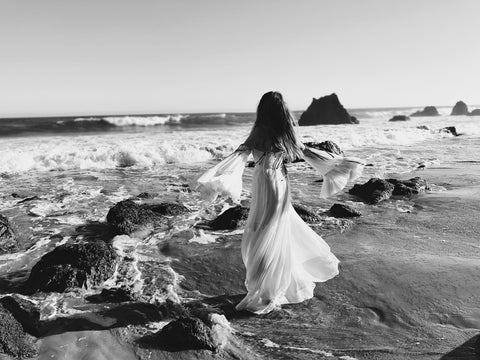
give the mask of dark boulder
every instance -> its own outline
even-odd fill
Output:
[[[355,184],[349,191],[350,194],[357,196],[363,199],[367,202],[372,204],[376,204],[382,201],[390,198],[392,194],[394,189],[394,185],[387,181],[382,179],[376,178],[371,178],[367,183],[363,184]]]
[[[310,208],[306,206],[299,204],[292,204],[294,209],[298,215],[302,218],[302,220],[308,223],[317,223],[321,221],[321,217],[317,214]]]
[[[406,121],[410,120],[410,117],[406,115],[396,115],[392,117],[389,121]]]
[[[452,115],[468,115],[468,106],[462,101],[458,101],[454,106],[452,109],[451,114]]]
[[[89,243],[69,244],[61,245],[45,255],[34,265],[26,284],[26,293],[32,293],[36,291],[55,292],[62,292],[68,289],[76,287],[87,287],[90,285],[99,285],[113,275],[115,268],[115,261],[116,255],[114,250],[111,245],[101,241]]]
[[[459,136],[459,134],[457,132],[455,127],[453,126],[448,126],[450,127],[446,127],[439,130],[439,132],[448,133],[452,134],[454,136]]]
[[[16,294],[0,298],[0,303],[5,309],[9,311],[12,316],[21,324],[25,332],[38,337],[39,336],[40,312],[39,308],[32,302],[23,298]]]
[[[228,209],[223,212],[216,218],[207,224],[212,230],[231,230],[239,228],[244,226],[248,217],[249,208],[238,205]]]
[[[198,318],[184,316],[172,321],[156,334],[154,336],[162,345],[167,345],[173,349],[179,350],[200,349],[217,350],[213,340],[210,328]]]
[[[475,109],[468,114],[470,116],[480,116],[480,109]]]
[[[344,218],[357,217],[361,216],[361,213],[357,210],[352,207],[349,206],[344,204],[335,203],[330,209],[330,213],[333,217],[340,218]]]
[[[421,126],[417,126],[416,128],[422,130],[430,130],[430,128],[428,126],[424,125],[419,125]]]
[[[165,217],[161,214],[152,210],[145,206],[137,204],[130,199],[121,201],[110,209],[107,215],[107,222],[116,230],[118,234],[130,234],[139,228],[150,227],[154,228],[165,223]]]
[[[96,303],[120,303],[125,302],[138,301],[139,299],[132,291],[131,289],[124,287],[116,288],[105,289],[107,288],[102,289],[101,293],[89,296],[86,298],[89,302]]]
[[[313,98],[312,102],[305,112],[301,116],[299,120],[299,125],[302,126],[328,124],[358,124],[358,120],[350,115],[340,102],[336,94],[335,93],[322,97],[318,99]]]
[[[419,177],[415,177],[408,180],[387,179],[387,181],[394,185],[394,189],[392,195],[395,196],[408,196],[420,193],[425,191],[428,187],[427,181]]]
[[[6,354],[18,359],[29,358],[35,357],[38,353],[38,350],[34,342],[34,338],[24,332],[22,325],[17,321],[7,308],[0,304],[0,354]]]
[[[16,251],[18,246],[15,234],[7,217],[0,214],[0,254],[6,253],[10,253]]]
[[[421,110],[417,111],[411,114],[410,116],[412,117],[416,117],[435,116],[439,116],[439,113],[435,106],[428,106]]]
[[[408,180],[387,179],[385,180],[376,178],[372,178],[366,183],[361,185],[356,183],[349,192],[351,194],[360,197],[369,203],[376,204],[393,196],[409,196],[423,192],[428,188],[427,182],[419,177],[415,177]]]
[[[316,149],[320,150],[325,151],[339,155],[343,155],[343,152],[337,144],[332,141],[328,140],[327,141],[319,142],[308,142],[304,144],[305,146]]]

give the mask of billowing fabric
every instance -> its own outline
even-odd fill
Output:
[[[237,306],[237,310],[246,310],[258,314],[267,313],[283,304],[290,303],[298,303],[313,297],[315,282],[324,282],[337,275],[339,261],[331,251],[327,243],[306,224],[298,215],[291,204],[289,180],[284,166],[282,153],[263,152],[253,149],[255,164],[253,175],[251,207],[242,239],[241,253],[246,269],[245,284],[248,292],[246,296]],[[324,176],[324,181],[321,196],[329,196],[341,190],[348,182],[358,176],[362,168],[360,160],[332,155],[326,152],[305,148],[304,159]],[[239,196],[241,189],[228,187],[241,185],[241,180],[233,179],[233,174],[240,177],[250,150],[242,147],[201,177],[200,182],[205,194],[212,196],[207,189],[214,193],[219,192]],[[226,179],[220,180],[224,175]]]

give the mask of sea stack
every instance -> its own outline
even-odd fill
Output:
[[[335,93],[322,97],[318,99],[313,98],[312,102],[305,112],[301,116],[299,120],[299,125],[303,126],[329,124],[357,124],[360,122],[354,117],[349,115],[347,111],[340,102],[336,94]]]
[[[469,116],[480,116],[480,109],[475,109],[469,113]]]
[[[433,106],[428,106],[423,109],[424,110],[418,111],[417,111],[414,113],[409,116],[415,117],[434,116],[439,116],[438,110]]]
[[[468,106],[462,101],[458,101],[453,108],[450,115],[468,115]]]

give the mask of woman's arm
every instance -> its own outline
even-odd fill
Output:
[[[235,202],[239,201],[243,185],[242,176],[247,159],[251,152],[249,148],[242,144],[235,151],[213,167],[208,170],[197,179],[193,187],[200,192],[203,199],[209,201],[214,201],[219,194],[230,197]]]

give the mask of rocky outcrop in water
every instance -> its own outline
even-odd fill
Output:
[[[248,217],[249,209],[240,205],[233,207],[228,209],[223,212],[216,218],[212,221],[208,223],[209,227],[214,230],[232,230],[241,227],[245,226],[246,221]]]
[[[321,142],[308,142],[304,144],[305,146],[316,149],[320,150],[325,151],[339,155],[343,155],[343,152],[337,144],[332,141],[328,140]]]
[[[382,179],[376,178],[371,178],[367,183],[361,184],[355,184],[349,191],[350,194],[360,197],[368,203],[376,204],[382,201],[390,198],[392,194],[394,189],[394,185],[387,181]]]
[[[114,250],[111,245],[101,241],[89,243],[69,244],[61,245],[45,255],[33,267],[25,287],[25,292],[29,293],[33,293],[37,291],[54,292],[63,292],[68,289],[78,287],[88,287],[91,285],[99,285],[113,275],[115,269],[116,255]]]
[[[410,120],[410,117],[406,115],[396,115],[392,117],[389,121],[393,122],[398,121],[406,121]]]
[[[17,321],[7,308],[0,304],[0,354],[4,354],[19,359],[30,358],[34,357],[38,354],[38,350],[34,342],[36,340],[26,333],[19,321]]]
[[[118,234],[130,234],[135,231],[142,228],[153,228],[164,225],[168,222],[167,216],[171,216],[183,214],[189,211],[186,207],[180,204],[170,203],[148,204],[138,204],[129,199],[120,202],[110,209],[107,215],[107,222],[114,228],[115,228]]]
[[[480,109],[475,109],[469,113],[469,116],[480,116]]]
[[[354,117],[350,115],[340,102],[337,95],[335,93],[322,97],[318,99],[313,98],[312,102],[305,112],[301,116],[299,120],[299,125],[302,126],[314,125],[331,124],[359,124],[358,120]]]
[[[15,234],[7,217],[0,214],[0,254],[6,253],[10,253],[16,251],[18,243],[16,239]]]
[[[89,296],[85,299],[90,302],[95,303],[118,303],[136,301],[140,300],[138,296],[131,290],[125,287],[118,288],[114,288],[106,289],[107,288],[102,289],[101,293]]]
[[[454,136],[459,136],[459,134],[457,132],[455,127],[453,126],[448,126],[450,127],[445,127],[439,130],[439,132],[448,133],[452,134]]]
[[[202,321],[199,318],[183,316],[171,322],[165,326],[155,336],[161,344],[167,345],[177,350],[200,349],[215,350],[216,346],[213,340],[210,328]]]
[[[468,106],[462,101],[458,101],[453,107],[450,115],[468,115]]]
[[[414,117],[418,117],[435,116],[439,116],[439,113],[435,106],[428,106],[421,110],[417,111],[409,116]]]
[[[343,204],[335,203],[330,209],[329,211],[332,216],[338,218],[346,218],[357,217],[361,216],[361,213],[357,210],[350,206]]]
[[[416,177],[408,180],[386,179],[372,178],[367,182],[363,184],[355,184],[349,191],[350,194],[357,196],[371,204],[376,204],[393,196],[409,196],[426,190],[428,186],[426,180]]]

